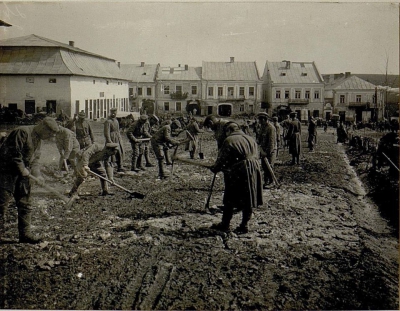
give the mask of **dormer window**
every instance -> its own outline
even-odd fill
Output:
[[[303,76],[307,76],[307,73],[302,72],[304,73],[300,74]]]
[[[286,74],[287,73],[283,72],[282,71],[281,76],[286,76]]]

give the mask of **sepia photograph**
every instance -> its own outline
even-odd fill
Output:
[[[0,0],[0,309],[73,310],[399,310],[399,45],[399,1],[228,1],[222,0],[18,1]]]

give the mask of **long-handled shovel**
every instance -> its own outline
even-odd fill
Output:
[[[199,139],[199,158],[203,160],[204,158],[204,153],[202,151],[202,137],[200,134]]]
[[[90,170],[88,172],[97,177],[106,181],[130,194],[133,198],[142,199],[144,199],[145,195],[138,192],[131,191],[123,187],[108,179]]]
[[[274,183],[277,188],[281,188],[279,187],[281,186],[274,173],[271,166],[270,165],[269,160],[268,162],[267,158],[263,157],[263,160],[266,165],[267,168],[272,177]]]
[[[217,173],[214,173],[214,174],[210,188],[209,193],[205,206],[205,208],[209,209],[210,201],[213,190],[214,184],[216,179]]]
[[[60,193],[53,188],[48,185],[47,185],[42,182],[37,178],[34,176],[30,174],[28,177],[37,183],[40,187],[44,188],[48,191],[54,194],[63,201],[64,201],[66,205],[65,206],[66,208],[70,208],[77,197],[75,196],[69,198],[66,196]]]

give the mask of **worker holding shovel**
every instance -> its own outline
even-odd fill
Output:
[[[198,123],[194,117],[191,117],[190,123],[188,124],[187,129],[191,136],[189,141],[187,142],[185,150],[189,150],[190,158],[193,159],[197,158],[196,153],[198,146],[199,140],[198,136],[199,134],[204,132],[204,131],[200,129]]]
[[[72,188],[68,196],[72,196],[76,195],[79,187],[87,176],[89,171],[92,171],[109,180],[114,183],[113,176],[113,168],[109,160],[110,157],[116,154],[118,146],[118,143],[108,143],[104,146],[97,143],[95,143],[90,146],[82,151],[82,153],[79,158],[76,168],[76,179]],[[104,179],[100,179],[102,189],[101,196],[113,195],[113,193],[109,192],[109,188],[108,184]]]
[[[19,242],[32,244],[39,243],[42,239],[38,236],[32,233],[31,224],[31,216],[33,208],[31,204],[31,179],[39,180],[43,180],[40,171],[40,166],[39,161],[40,157],[41,141],[53,138],[59,130],[58,125],[54,118],[46,117],[37,125],[27,126],[21,126],[11,131],[0,148],[0,239],[4,231],[6,209],[13,196],[15,200],[18,212],[18,222]]]

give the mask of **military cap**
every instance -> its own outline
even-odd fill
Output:
[[[148,120],[148,116],[146,115],[142,115],[141,114],[140,119],[144,121]]]
[[[265,112],[261,112],[257,114],[257,118],[269,118],[269,115]]]
[[[116,111],[119,110],[115,107],[113,107],[109,110],[112,111]]]
[[[105,147],[108,148],[117,148],[118,147],[118,143],[106,143]]]
[[[42,122],[50,131],[57,132],[59,131],[59,127],[58,124],[54,118],[49,117],[45,117]]]
[[[79,112],[78,116],[81,117],[86,117],[86,115],[84,111],[80,111],[82,112]]]

